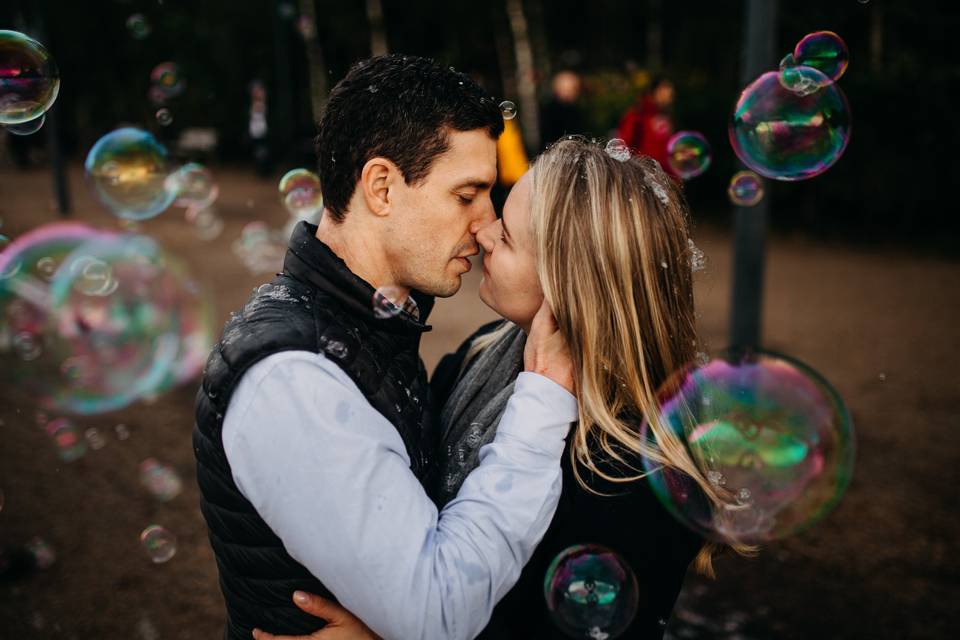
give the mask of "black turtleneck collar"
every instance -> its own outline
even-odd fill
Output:
[[[291,236],[282,271],[296,279],[310,283],[326,293],[334,296],[351,312],[390,333],[421,333],[431,330],[432,326],[424,324],[434,304],[434,297],[411,289],[411,294],[419,308],[420,320],[405,311],[393,317],[380,319],[375,316],[373,306],[374,287],[350,271],[345,262],[324,243],[316,237],[317,226],[301,221],[295,228]]]

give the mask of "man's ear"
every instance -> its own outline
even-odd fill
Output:
[[[375,215],[380,216],[388,215],[390,206],[390,188],[399,172],[399,170],[394,163],[384,157],[374,157],[366,162],[361,172],[360,185],[367,209]]]

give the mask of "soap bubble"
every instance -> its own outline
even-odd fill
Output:
[[[85,162],[85,169],[92,181],[99,199],[117,216],[123,219],[139,221],[154,217],[169,207],[176,195],[165,186],[170,171],[167,150],[152,134],[136,128],[120,128],[104,136],[90,149]]]
[[[290,214],[299,218],[304,218],[316,215],[323,209],[323,201],[320,180],[317,174],[303,168],[298,168],[287,172],[281,179],[278,187],[281,200]]]
[[[517,114],[517,108],[516,104],[511,101],[504,101],[499,104],[499,106],[502,116],[506,120],[511,120],[515,118]]]
[[[155,115],[157,122],[162,126],[168,126],[173,123],[173,115],[170,109],[164,107],[158,110]]]
[[[829,78],[814,68],[798,64],[792,54],[788,54],[780,61],[780,71],[779,80],[784,88],[801,97],[814,93],[824,86],[830,84]]]
[[[106,442],[105,440],[96,428],[89,428],[84,431],[84,436],[89,445],[92,450],[99,450],[106,446]]]
[[[0,125],[15,125],[35,120],[51,107],[57,96],[60,84],[59,72],[51,55],[42,44],[22,33],[8,30],[0,30]]]
[[[838,80],[847,69],[849,61],[849,55],[847,47],[843,40],[835,33],[831,31],[818,31],[805,36],[797,44],[793,52],[793,57],[799,65],[816,68],[832,81]]]
[[[232,245],[233,251],[251,273],[256,274],[275,272],[281,268],[286,247],[279,233],[272,231],[264,221],[255,221],[247,224],[241,231],[241,235]]]
[[[56,561],[56,553],[53,547],[47,541],[42,538],[35,536],[29,540],[25,546],[28,551],[33,555],[36,567],[41,570],[49,569]]]
[[[685,180],[701,175],[710,166],[712,158],[710,146],[705,137],[700,133],[693,131],[678,131],[667,142],[668,163],[674,172],[680,177]]]
[[[608,141],[605,147],[605,152],[612,158],[622,162],[629,160],[631,156],[631,151],[624,140],[617,138],[613,138]]]
[[[212,309],[207,296],[203,295],[179,261],[161,251],[158,245],[148,237],[98,232],[83,225],[62,223],[44,226],[18,238],[0,257],[0,271],[10,260],[20,260],[24,266],[17,274],[0,282],[0,377],[38,401],[42,406],[83,414],[98,413],[120,408],[145,395],[158,393],[176,382],[192,377],[200,370],[212,340]],[[58,264],[49,283],[39,274],[36,256],[43,256]]]
[[[574,638],[616,638],[626,631],[635,617],[639,602],[639,591],[636,577],[632,569],[620,555],[605,547],[592,545],[573,545],[563,551],[551,562],[544,579],[544,593],[549,614],[554,623],[567,635]]]
[[[403,306],[409,295],[400,287],[391,285],[387,285],[379,288],[374,292],[372,300],[372,306],[376,319],[385,319],[397,316],[402,312]]]
[[[199,210],[193,209],[188,209],[189,214],[188,219],[192,224],[195,232],[198,238],[205,241],[210,241],[215,239],[221,235],[225,225],[223,220],[212,207],[208,207]]]
[[[789,536],[819,520],[837,504],[851,478],[853,462],[853,433],[850,417],[839,395],[824,378],[805,364],[785,356],[765,351],[730,351],[702,366],[689,365],[668,378],[658,393],[665,428],[672,429],[709,482],[730,498],[727,504],[716,508],[689,476],[644,458],[643,463],[655,494],[675,517],[698,533],[716,540],[756,543]],[[644,421],[641,434],[653,446],[653,433]]]
[[[177,473],[170,467],[160,463],[155,458],[147,458],[140,463],[140,475],[141,483],[154,497],[163,502],[167,502],[179,495],[182,490],[182,483]]]
[[[17,124],[5,125],[4,128],[10,133],[14,135],[30,135],[39,131],[45,122],[45,114],[42,114],[33,120]]]
[[[140,537],[141,544],[150,560],[158,564],[167,562],[175,555],[177,548],[177,541],[175,536],[165,528],[158,525],[154,524],[147,527],[141,532]]]
[[[176,197],[174,203],[177,207],[188,207],[197,210],[201,210],[211,205],[217,198],[219,194],[219,188],[215,183],[211,172],[202,164],[192,162],[184,165],[170,175],[166,182],[166,189],[174,193]]]
[[[180,73],[179,66],[172,62],[165,62],[157,65],[151,72],[150,78],[152,85],[158,88],[166,98],[172,98],[177,96],[182,93],[185,87],[185,83]]]
[[[764,197],[764,191],[762,179],[753,172],[745,170],[736,173],[731,179],[728,188],[728,194],[732,203],[738,206],[750,207],[755,205]]]
[[[129,16],[126,22],[126,27],[132,37],[138,40],[141,40],[147,37],[151,33],[151,28],[143,14],[138,13]]]
[[[53,440],[59,457],[63,462],[71,462],[80,458],[86,453],[87,445],[74,422],[67,418],[58,418],[48,422],[44,427]]]
[[[802,74],[813,78],[819,88],[805,95],[783,86],[779,70],[763,74],[743,91],[736,105],[728,129],[731,145],[739,158],[752,170],[765,177],[787,181],[807,179],[823,173],[841,157],[849,142],[851,119],[846,98],[838,86],[813,67],[800,67]]]

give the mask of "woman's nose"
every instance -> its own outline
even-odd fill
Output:
[[[483,248],[486,253],[490,253],[494,246],[492,229],[500,223],[495,217],[493,221],[480,228],[476,235],[477,241]]]

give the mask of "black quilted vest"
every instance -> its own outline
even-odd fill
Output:
[[[420,335],[431,328],[406,313],[387,319],[376,319],[372,310],[373,287],[349,271],[344,262],[315,237],[316,227],[302,222],[292,234],[281,275],[257,289],[240,312],[232,314],[207,362],[197,400],[193,438],[202,511],[207,523],[227,610],[225,638],[249,640],[254,626],[278,634],[309,634],[324,625],[298,609],[290,598],[297,589],[332,597],[328,590],[286,552],[281,542],[236,487],[222,444],[221,429],[233,390],[249,367],[271,354],[289,350],[322,351],[351,377],[370,403],[395,426],[407,447],[413,472],[422,480],[436,444],[424,367],[418,355]],[[433,305],[433,298],[413,292],[424,321]]]

